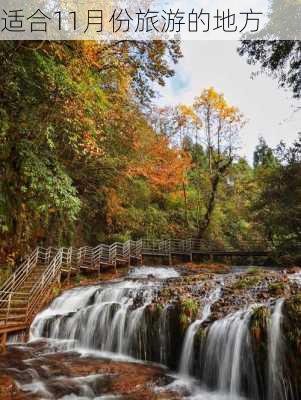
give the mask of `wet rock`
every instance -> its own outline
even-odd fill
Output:
[[[287,271],[288,275],[289,274],[301,273],[301,267],[297,266],[292,266],[294,267],[290,267]]]

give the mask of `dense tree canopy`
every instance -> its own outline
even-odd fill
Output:
[[[257,220],[261,221],[265,231],[265,235],[276,245],[284,248],[293,249],[301,243],[301,232],[300,228],[301,224],[301,135],[299,135],[299,139],[289,148],[282,143],[274,152],[277,163],[268,164],[268,166],[262,164],[257,167],[256,173],[261,190],[257,199],[253,206]]]
[[[114,220],[129,201],[126,191],[133,187],[144,192],[143,186],[150,193],[152,184],[160,191],[163,185],[172,177],[172,184],[176,186],[182,182],[181,170],[185,163],[178,152],[170,148],[167,140],[154,133],[144,116],[138,100],[142,96],[145,102],[151,98],[153,80],[163,85],[165,78],[172,75],[171,61],[175,63],[181,55],[178,44],[174,42],[124,42],[101,44],[85,42],[44,43],[2,42],[0,50],[1,78],[0,103],[1,120],[0,124],[1,141],[0,164],[1,171],[0,212],[0,232],[4,245],[0,248],[4,255],[11,252],[24,253],[28,246],[42,241],[49,244],[68,243],[75,238],[81,241],[99,240],[99,234],[118,232],[120,221],[113,227]],[[122,232],[126,232],[135,218],[140,219],[136,224],[141,226],[141,218],[136,212],[123,220]],[[142,207],[149,208],[156,219],[156,209],[152,205],[153,200],[151,194]],[[179,163],[179,170],[171,170],[171,165]],[[147,163],[148,168],[142,171],[141,162]],[[129,207],[135,207],[135,197]]]
[[[235,244],[248,240],[271,240],[278,246],[300,241],[300,141],[288,149],[282,142],[277,149],[271,149],[262,139],[255,150],[253,167],[238,155],[239,133],[246,121],[239,110],[228,103],[225,96],[212,88],[204,89],[191,105],[183,104],[162,109],[153,106],[154,83],[163,84],[173,73],[173,64],[182,56],[177,42],[121,42],[110,43],[78,42],[2,42],[0,46],[0,241],[0,263],[14,263],[36,245],[80,245],[142,237],[156,238],[197,236],[225,244]]]

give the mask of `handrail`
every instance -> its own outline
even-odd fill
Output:
[[[21,265],[8,279],[2,286],[0,289],[0,305],[5,300],[10,293],[14,292],[22,286],[28,276],[32,271],[36,265],[38,260],[39,254],[39,248],[36,248],[25,260]]]
[[[36,248],[25,260],[21,265],[8,279],[0,288],[0,291],[3,291],[7,290],[6,288],[16,284],[16,280],[25,273],[28,272],[29,268],[33,263],[37,256],[39,249],[40,248]]]
[[[26,319],[29,320],[32,316],[35,310],[36,305],[40,303],[41,297],[46,294],[47,290],[51,289],[51,285],[57,278],[61,271],[63,251],[63,249],[60,249],[50,263],[45,271],[42,275],[37,283],[33,286],[31,290],[27,308]]]

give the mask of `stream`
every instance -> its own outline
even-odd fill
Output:
[[[285,300],[279,295],[273,297],[262,294],[270,284],[259,283],[259,289],[250,291],[242,296],[243,300],[236,301],[231,291],[230,302],[225,300],[229,294],[229,285],[241,278],[241,271],[223,275],[210,274],[210,284],[204,279],[186,276],[182,278],[182,271],[165,267],[140,267],[131,269],[126,277],[118,280],[68,290],[54,300],[49,307],[37,315],[31,326],[29,342],[25,344],[11,344],[5,359],[0,357],[0,373],[13,377],[14,385],[20,399],[72,399],[127,400],[131,399],[240,400],[300,400],[299,382],[288,376],[285,355],[286,350],[282,331]],[[266,346],[262,360],[257,353],[255,339],[259,334]],[[262,333],[254,322],[255,316],[264,310],[269,315],[260,319],[266,330]],[[289,280],[288,284],[298,291],[299,274]],[[188,296],[184,303],[179,300],[184,294]],[[180,290],[178,282],[184,287]],[[229,304],[234,307],[229,311]]]

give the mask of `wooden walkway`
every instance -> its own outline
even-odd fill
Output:
[[[65,274],[70,281],[71,274],[77,274],[82,270],[97,271],[100,275],[103,266],[110,266],[116,269],[118,265],[123,264],[142,263],[143,257],[168,257],[170,265],[174,256],[188,256],[192,262],[193,255],[208,256],[225,256],[229,257],[238,256],[244,257],[255,256],[267,256],[271,250],[258,243],[245,244],[239,248],[222,248],[214,244],[195,239],[179,240],[169,239],[171,240],[148,240],[128,241],[124,243],[115,243],[111,245],[101,244],[97,247],[67,248],[37,248],[30,254],[19,268],[10,277],[0,289],[0,346],[6,342],[8,334],[21,331],[28,328],[36,314],[42,309],[49,300],[53,292],[53,288],[60,282],[61,275]]]

